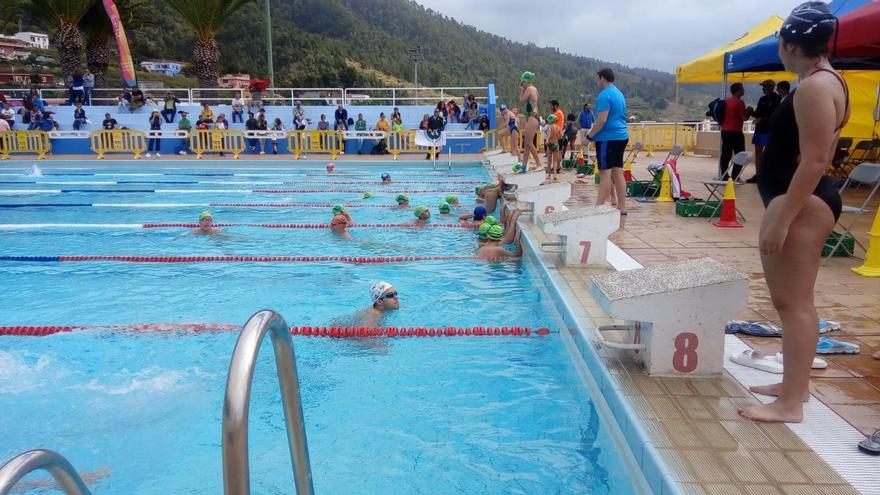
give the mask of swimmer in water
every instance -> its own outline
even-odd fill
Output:
[[[178,236],[178,237],[194,235],[226,235],[221,231],[213,227],[213,218],[211,212],[207,210],[205,210],[200,213],[198,222],[199,228]]]
[[[480,226],[484,222],[487,215],[487,209],[483,206],[479,205],[475,207],[472,213],[468,213],[462,214],[459,218],[460,221],[468,222],[475,228]]]
[[[330,227],[333,232],[348,240],[352,239],[351,234],[347,231],[347,227],[353,225],[353,221],[350,215],[342,205],[333,205],[332,212],[333,216],[330,223]]]
[[[488,233],[492,226],[492,225],[484,222],[478,227],[477,232],[478,239],[477,243],[478,249],[487,242],[488,238]]]
[[[414,224],[422,225],[427,224],[430,217],[430,210],[425,206],[421,205],[414,208],[414,215],[418,218],[414,222]]]
[[[497,206],[498,199],[500,198],[503,185],[500,181],[497,183],[493,183],[482,186],[475,186],[476,200],[478,202],[483,202],[488,213],[494,212]]]
[[[494,225],[488,230],[486,243],[477,249],[476,258],[487,260],[492,260],[504,258],[519,257],[522,255],[522,248],[520,238],[520,231],[516,230],[513,240],[516,247],[515,251],[511,252],[504,248],[501,244],[505,237],[504,227],[498,225]]]
[[[388,184],[392,183],[392,179],[390,174],[387,172],[383,172],[381,175],[381,180],[383,184]]]
[[[395,199],[397,203],[398,207],[404,208],[408,208],[410,204],[409,202],[409,198],[404,194],[398,194]]]
[[[446,194],[443,201],[449,204],[451,208],[452,207],[455,207],[461,205],[457,196],[452,194]]]
[[[443,215],[447,215],[451,213],[451,208],[448,202],[442,201],[438,206],[438,210],[439,214]]]
[[[374,327],[379,326],[384,319],[388,312],[399,309],[400,304],[397,292],[391,284],[387,282],[381,281],[374,284],[370,289],[370,293],[373,303],[371,307],[360,311],[356,314],[359,326],[368,327]]]

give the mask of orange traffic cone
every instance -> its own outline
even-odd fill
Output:
[[[585,163],[583,151],[582,150],[579,154],[577,161],[577,166],[580,167],[584,166]]]
[[[658,202],[673,202],[674,200],[672,196],[671,189],[671,179],[669,173],[669,167],[664,166],[662,175],[661,180],[661,185],[660,189],[659,194],[656,200]]]
[[[869,237],[869,243],[864,262],[861,266],[853,268],[851,270],[860,275],[870,277],[880,277],[880,210],[878,210],[872,225],[871,229],[868,233]]]
[[[722,201],[721,210],[721,216],[719,220],[714,222],[714,226],[726,228],[742,228],[743,226],[738,221],[736,216],[735,195],[735,187],[732,179],[728,178]]]
[[[632,172],[632,158],[628,158],[625,162],[624,167],[624,177],[626,182],[631,182],[634,180]]]

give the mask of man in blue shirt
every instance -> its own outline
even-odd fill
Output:
[[[603,205],[606,200],[611,200],[611,204],[619,209],[622,215],[626,215],[625,194],[626,185],[623,173],[624,155],[628,142],[628,137],[626,113],[626,104],[624,96],[614,84],[614,72],[607,68],[598,72],[598,84],[601,90],[598,96],[596,106],[597,116],[596,121],[586,138],[595,142],[597,160],[600,177],[600,185],[596,205]],[[616,204],[612,192],[612,180],[617,199]]]
[[[579,115],[579,126],[580,130],[579,132],[581,147],[585,154],[588,146],[587,136],[593,125],[594,118],[592,110],[589,103],[584,103],[583,108]]]

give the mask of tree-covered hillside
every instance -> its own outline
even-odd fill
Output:
[[[672,75],[644,69],[633,69],[601,61],[601,47],[597,47],[596,59],[564,54],[557,49],[518,43],[478,30],[425,8],[409,0],[271,0],[275,75],[276,86],[311,87],[381,86],[392,81],[412,85],[413,67],[410,52],[413,47],[420,46],[423,58],[419,64],[419,86],[480,86],[494,81],[501,101],[514,104],[519,74],[526,69],[535,72],[543,103],[552,98],[560,99],[565,109],[577,109],[585,99],[593,99],[596,92],[595,73],[609,65],[618,73],[618,85],[628,97],[630,113],[646,120],[673,115],[700,117],[709,95],[693,92],[683,92],[682,107],[673,108],[674,88]],[[260,1],[242,8],[227,19],[217,36],[222,72],[246,72],[258,77],[267,77],[264,4]],[[152,0],[148,25],[129,33],[136,64],[145,59],[191,60],[195,38],[176,13],[161,0]],[[44,22],[24,9],[20,16],[24,29],[48,29]],[[0,20],[0,28],[5,32],[18,28],[16,15]]]

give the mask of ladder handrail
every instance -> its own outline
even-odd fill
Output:
[[[47,471],[61,487],[66,495],[91,495],[90,491],[77,472],[66,458],[54,451],[41,449],[36,449],[21,453],[0,467],[0,495],[7,495],[18,482],[22,478],[33,471],[41,469]]]
[[[272,341],[280,387],[286,427],[297,495],[313,495],[313,489],[298,377],[292,341],[287,324],[279,314],[270,310],[261,310],[249,318],[242,328],[231,359],[223,408],[222,437],[222,452],[224,491],[226,495],[250,495],[248,439],[248,416],[254,368],[261,344],[267,331]]]

